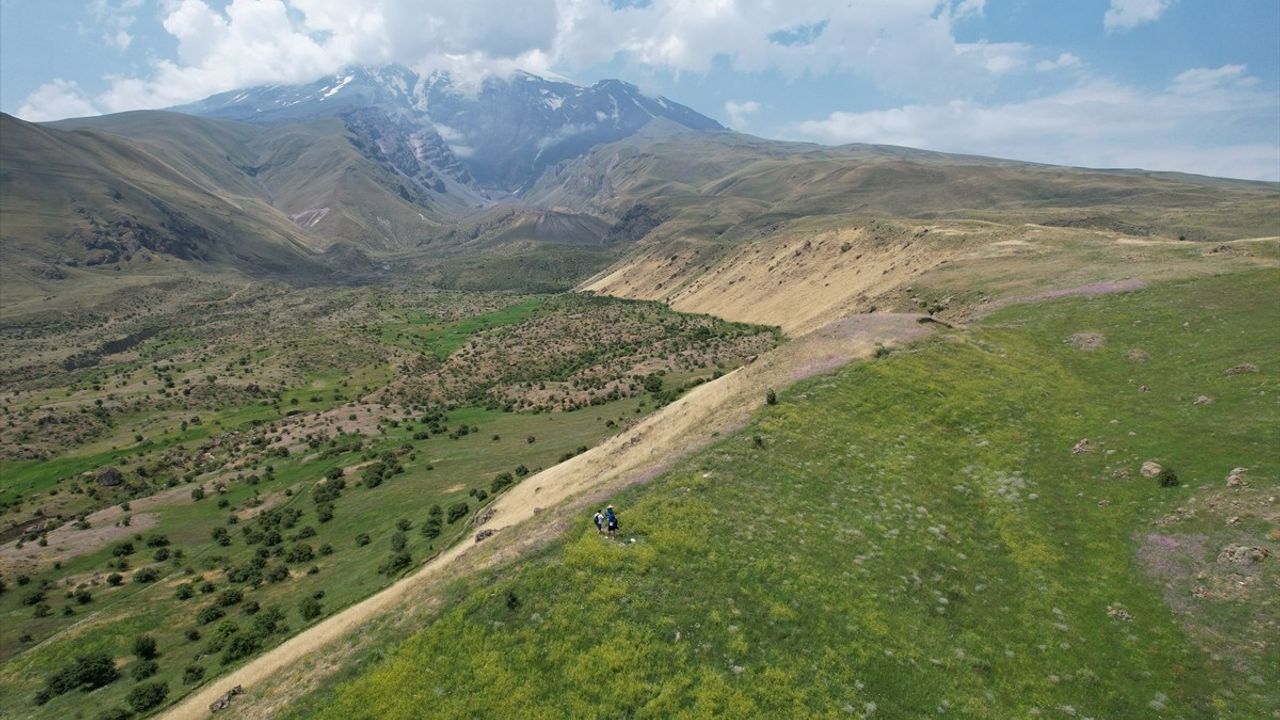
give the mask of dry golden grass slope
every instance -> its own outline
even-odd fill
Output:
[[[709,252],[707,244],[678,240],[649,243],[581,285],[579,289],[623,297],[664,301],[683,312],[708,313],[734,320],[777,325],[792,335],[801,335],[847,315],[877,310],[918,311],[931,309],[943,319],[958,319],[996,298],[1034,295],[1041,292],[1136,278],[1153,280],[1276,264],[1275,239],[1252,239],[1210,244],[1184,242],[1162,238],[1136,238],[1109,231],[1024,224],[1012,226],[980,221],[867,221],[856,218],[830,217],[785,224],[767,236]]]

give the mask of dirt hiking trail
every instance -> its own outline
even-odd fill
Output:
[[[831,371],[856,358],[870,355],[878,345],[892,346],[920,339],[932,331],[926,315],[881,313],[849,316],[783,345],[719,379],[701,385],[631,428],[585,453],[523,480],[483,512],[475,530],[480,533],[492,532],[505,541],[513,534],[537,535],[557,530],[563,513],[542,511],[594,493],[605,492],[650,480],[679,459],[742,426],[763,402],[768,388],[781,389],[807,377]],[[209,705],[238,684],[247,691],[216,717],[259,715],[265,708],[254,708],[254,687],[355,631],[372,619],[396,609],[402,601],[438,578],[461,558],[482,545],[479,540],[465,538],[401,580],[305,630],[239,668],[212,681],[164,713],[165,720],[195,720],[210,717]]]

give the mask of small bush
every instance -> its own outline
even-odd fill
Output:
[[[386,575],[392,575],[401,572],[411,566],[412,562],[411,556],[407,552],[401,551],[393,554],[379,566],[379,573]]]
[[[516,478],[513,478],[511,473],[499,473],[493,478],[493,482],[489,484],[489,491],[496,495],[516,483]],[[524,469],[524,464],[520,466]]]
[[[366,533],[359,533],[355,538],[356,546],[363,546],[368,545],[371,541],[370,536]]]
[[[136,681],[140,681],[155,675],[159,668],[158,663],[153,660],[141,660],[133,665],[130,672],[132,678]]]
[[[154,637],[149,635],[144,634],[137,637],[134,642],[133,647],[133,654],[139,658],[145,660],[153,659],[158,656],[157,643]]]
[[[253,654],[261,647],[257,638],[250,635],[241,633],[231,637],[221,658],[221,664],[226,665]]]
[[[185,583],[178,585],[175,589],[175,597],[180,600],[187,600],[194,596],[194,587],[189,583]]]
[[[299,613],[303,619],[309,621],[317,618],[323,613],[323,608],[320,602],[312,597],[306,597],[299,604]]]
[[[391,549],[395,552],[399,552],[405,548],[407,543],[407,536],[401,532],[395,532],[390,537],[390,541]]]
[[[771,388],[767,390],[766,397],[766,403],[769,405],[775,405],[779,402],[775,391]]]
[[[219,606],[228,607],[241,602],[243,598],[243,594],[241,590],[234,588],[228,588],[219,593],[216,601]]]
[[[1162,468],[1156,477],[1159,487],[1168,488],[1179,486],[1180,482],[1175,472],[1170,468]]]
[[[437,516],[432,516],[422,525],[420,531],[423,537],[429,539],[433,539],[441,535],[442,527],[441,519]]]
[[[183,670],[182,681],[184,685],[193,685],[199,683],[203,678],[205,674],[204,667],[197,665],[189,665]]]
[[[465,502],[457,502],[449,505],[447,516],[447,521],[451,524],[464,517],[469,514],[469,505]]]
[[[210,605],[200,610],[196,618],[197,622],[202,625],[206,625],[215,621],[223,617],[225,613],[221,608],[215,605]]]
[[[140,584],[147,584],[152,583],[158,580],[160,576],[159,570],[155,568],[143,568],[136,572],[133,578],[134,582]]]
[[[164,703],[168,696],[168,688],[166,683],[158,682],[147,682],[135,686],[128,694],[126,699],[135,712],[143,713],[153,709]]]
[[[60,695],[78,688],[87,691],[102,687],[116,680],[120,676],[110,656],[104,652],[98,652],[75,657],[74,661],[46,679],[46,700],[55,695]]]
[[[312,561],[314,557],[313,549],[309,544],[303,543],[298,543],[289,549],[285,557],[286,561],[290,563],[300,563]]]

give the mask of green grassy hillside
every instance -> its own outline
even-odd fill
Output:
[[[609,499],[620,508],[624,532],[617,543],[599,537],[585,516],[573,520],[563,538],[529,562],[462,583],[434,622],[362,674],[294,709],[295,718],[504,717],[925,717],[1262,718],[1280,705],[1277,588],[1280,516],[1277,506],[1280,355],[1279,273],[1268,271],[1159,285],[1127,294],[1006,308],[974,327],[795,386],[746,428],[642,487]],[[1151,459],[1176,472],[1179,485],[1165,488],[1139,470]],[[1255,561],[1218,553],[1234,543],[1271,553]],[[1247,487],[1228,487],[1224,479],[1235,467],[1247,467]]]

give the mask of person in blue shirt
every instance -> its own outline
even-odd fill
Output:
[[[608,505],[605,513],[605,517],[608,535],[610,538],[614,537],[619,526],[617,515],[612,505]]]

